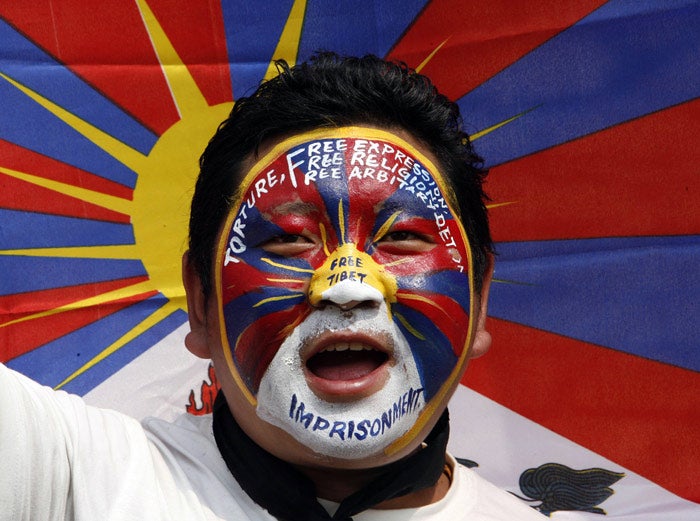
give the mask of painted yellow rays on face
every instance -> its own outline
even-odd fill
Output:
[[[425,401],[409,430],[385,450],[394,452],[413,439],[444,405],[463,372],[472,335],[471,326],[473,312],[471,255],[466,234],[457,216],[452,192],[432,161],[415,146],[395,134],[377,129],[351,127],[310,132],[282,141],[254,165],[244,178],[220,237],[215,274],[224,352],[233,378],[252,405],[256,405],[260,383],[280,347],[294,327],[315,314],[322,303],[341,305],[367,301],[386,308],[396,333],[403,338],[418,371]]]
[[[334,250],[320,267],[314,271],[308,292],[309,303],[317,308],[323,300],[333,301],[340,304],[346,304],[352,301],[362,300],[385,301],[389,303],[396,302],[397,283],[395,278],[387,273],[369,254],[359,250],[354,243],[344,243]],[[341,289],[330,295],[333,290],[338,290],[344,282],[350,283],[355,282],[361,284],[345,292]],[[357,287],[362,288],[358,293]]]

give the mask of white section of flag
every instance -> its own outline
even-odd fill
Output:
[[[468,388],[460,385],[450,403],[451,432],[449,450],[454,456],[475,461],[480,465],[474,470],[498,486],[522,497],[518,482],[521,473],[530,468],[536,468],[545,463],[559,463],[574,469],[602,468],[610,471],[625,473],[624,477],[611,486],[616,493],[598,506],[608,513],[604,516],[597,513],[557,511],[550,516],[554,520],[594,520],[603,521],[607,519],[630,521],[700,521],[700,505],[683,499],[639,475],[601,456],[506,408]],[[533,501],[531,505],[537,505],[540,501]]]
[[[123,368],[89,392],[84,397],[87,403],[97,406],[114,409],[125,413],[140,420],[149,415],[171,420],[185,412],[191,390],[195,390],[195,397],[199,406],[201,383],[208,377],[207,370],[210,362],[195,357],[184,347],[184,339],[189,329],[189,325],[185,323]]]

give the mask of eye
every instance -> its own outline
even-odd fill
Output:
[[[404,253],[408,254],[425,252],[431,250],[435,245],[433,241],[427,236],[420,233],[407,230],[398,230],[394,231],[390,231],[377,241],[377,247],[390,253]]]
[[[406,231],[394,231],[386,234],[379,242],[394,242],[414,240],[420,240],[422,239],[419,235],[412,232]]]
[[[276,236],[268,242],[278,244],[290,244],[306,242],[311,242],[301,235],[293,234],[283,234],[285,235]]]
[[[296,256],[309,250],[315,248],[315,242],[311,239],[303,235],[297,234],[282,234],[273,237],[259,245],[262,249],[270,253],[282,256]]]

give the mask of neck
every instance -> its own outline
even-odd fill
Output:
[[[304,474],[315,484],[318,497],[324,499],[338,503],[342,502],[347,497],[369,485],[372,481],[382,473],[382,468],[357,470],[326,468],[306,467],[296,466],[297,470]],[[444,472],[440,477],[435,485],[415,491],[405,495],[386,500],[372,507],[376,509],[390,509],[415,508],[437,502],[444,497],[449,489],[451,480],[448,472]]]

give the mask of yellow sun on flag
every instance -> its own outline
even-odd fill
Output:
[[[143,264],[148,276],[146,280],[77,301],[32,313],[5,323],[1,327],[74,310],[106,305],[127,299],[135,302],[157,292],[166,297],[166,302],[55,386],[61,388],[108,357],[176,311],[186,311],[186,302],[181,281],[181,266],[179,260],[187,247],[189,206],[198,170],[198,159],[219,124],[226,118],[233,106],[233,101],[210,106],[146,0],[137,0],[138,9],[178,112],[179,120],[161,135],[147,155],[127,145],[7,75],[0,73],[2,78],[138,175],[132,199],[127,199],[18,171],[2,168],[2,173],[53,191],[129,217],[134,233],[133,244],[107,246],[85,246],[4,251],[2,255],[23,255],[62,258],[103,259],[139,259]],[[296,61],[306,5],[305,0],[296,0],[291,9],[264,79],[275,75],[274,61],[283,58],[293,65]]]

